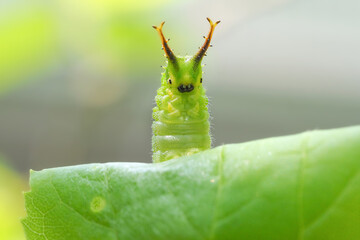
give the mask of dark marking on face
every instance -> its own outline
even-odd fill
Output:
[[[168,83],[171,84],[172,84],[172,80],[170,79],[168,79]]]
[[[185,85],[183,84],[178,87],[179,92],[183,93],[186,92],[191,92],[194,88],[195,87],[191,84]]]
[[[200,82],[201,84],[203,80],[203,79],[201,77]]]

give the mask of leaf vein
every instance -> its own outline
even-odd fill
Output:
[[[351,184],[356,178],[359,174],[359,172],[356,172],[355,170],[355,172],[352,176],[348,178],[348,180],[345,185],[345,186],[337,195],[325,210],[316,218],[311,222],[306,225],[307,230],[305,231],[309,231],[311,229],[323,219],[328,215],[331,210],[341,199],[343,197],[345,193],[352,184]]]
[[[188,223],[199,236],[203,239],[205,239],[203,235],[201,233],[190,220],[186,213],[185,212],[182,208],[176,196],[172,190],[171,191],[170,186],[168,180],[168,179],[161,174],[159,174],[160,176],[164,181],[166,187],[168,191],[171,195],[176,203],[176,204],[181,212],[185,219]]]

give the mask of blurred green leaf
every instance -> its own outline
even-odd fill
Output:
[[[0,30],[0,44],[1,48],[0,61],[0,93],[22,82],[26,82],[28,80],[41,69],[45,68],[49,64],[51,57],[56,49],[55,30],[54,22],[49,12],[46,12],[35,8],[31,9],[21,10],[1,17]]]
[[[334,239],[349,240],[360,239],[360,217],[359,213],[360,187],[360,126],[324,131],[314,131],[292,136],[273,138],[240,144],[226,145],[188,157],[180,158],[157,164],[123,163],[93,164],[51,169],[31,173],[31,191],[25,194],[27,215],[23,222],[28,239],[198,239],[274,239],[278,240],[301,239]]]
[[[99,0],[80,0],[75,2],[70,0],[61,0],[62,2],[71,6],[80,7],[80,9],[86,8],[87,10],[92,12],[92,14],[99,15],[104,14],[102,15],[107,15],[111,14],[115,12],[117,13],[121,13],[138,12],[146,9],[150,9],[158,7],[160,5],[168,3],[168,1],[164,0],[151,0],[153,1],[141,0],[136,1],[124,0],[121,1],[117,0],[105,0],[107,1]]]
[[[0,239],[9,240],[18,240],[25,239],[24,235],[23,230],[19,221],[20,217],[24,216],[24,208],[23,206],[24,202],[22,196],[22,192],[25,188],[25,184],[21,177],[7,167],[3,165],[0,158],[0,224]]]
[[[164,62],[163,52],[161,49],[161,43],[155,30],[151,28],[151,24],[147,21],[139,21],[136,16],[132,16],[125,19],[117,19],[112,22],[107,30],[107,35],[104,36],[104,46],[107,46],[108,50],[114,52],[116,56],[128,70],[138,74],[140,73],[145,74],[154,71],[153,67],[154,66],[148,63],[158,59],[159,64]]]

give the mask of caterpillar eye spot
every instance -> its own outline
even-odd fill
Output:
[[[203,79],[201,77],[200,82],[201,84],[203,80]]]
[[[168,81],[169,84],[172,84],[172,80],[170,78]]]

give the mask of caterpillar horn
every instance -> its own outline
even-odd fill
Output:
[[[155,26],[152,26],[153,28],[157,30],[158,34],[159,33],[163,48],[165,52],[166,56],[171,63],[176,66],[177,62],[177,61],[176,57],[171,49],[168,45],[167,42],[170,40],[166,40],[166,39],[163,34],[162,29],[163,26],[165,22],[162,22],[159,27]]]
[[[207,19],[210,24],[210,30],[207,36],[206,38],[205,36],[205,41],[201,48],[199,50],[194,56],[193,58],[194,64],[194,68],[196,68],[199,63],[201,63],[203,57],[206,56],[206,52],[210,45],[210,44],[215,27],[221,22],[219,21],[218,21],[214,23],[212,21],[210,18],[207,18]]]

